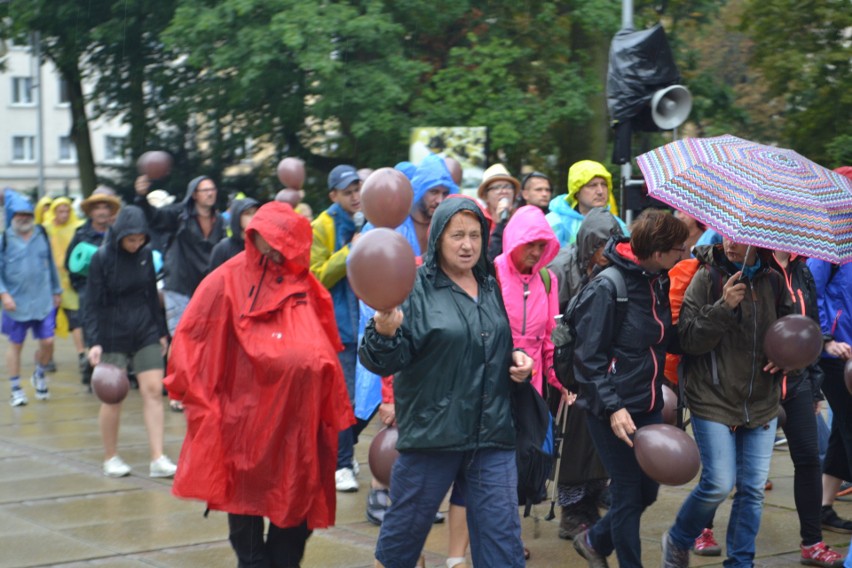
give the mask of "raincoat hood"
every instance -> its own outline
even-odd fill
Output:
[[[231,238],[240,242],[243,243],[241,222],[240,219],[242,214],[248,209],[255,207],[260,207],[260,203],[254,199],[250,198],[241,199],[235,200],[231,208],[230,222]]]
[[[32,204],[29,199],[12,189],[6,188],[4,191],[4,201],[6,228],[10,227],[13,216],[17,213],[25,213],[34,214],[34,209]]]
[[[506,227],[503,236],[503,254],[498,257],[497,262],[502,257],[506,258],[508,264],[514,268],[514,264],[511,260],[511,255],[514,250],[534,241],[545,241],[546,245],[542,255],[531,271],[535,273],[548,264],[557,256],[560,247],[559,242],[540,208],[528,205],[520,208],[513,214]]]
[[[582,187],[595,177],[601,177],[605,179],[608,187],[608,204],[610,212],[614,215],[618,215],[618,209],[613,194],[612,177],[608,170],[600,163],[590,160],[582,160],[572,165],[569,170],[567,186],[568,192],[566,200],[571,208],[576,207],[578,203],[576,195]]]
[[[68,221],[63,226],[69,226],[75,228],[81,224],[81,220],[78,218],[73,206],[73,203],[70,198],[64,197],[60,197],[53,200],[44,220],[46,224],[52,224],[56,216],[56,209],[62,205],[67,205],[70,210]]]
[[[414,173],[411,179],[413,191],[413,204],[418,204],[427,191],[435,187],[442,186],[448,188],[451,195],[459,192],[459,188],[453,180],[449,171],[443,158],[435,154],[431,154],[423,160]]]
[[[588,266],[595,252],[609,241],[611,237],[619,238],[624,236],[622,229],[615,217],[603,207],[597,207],[590,210],[580,226],[576,240],[578,265],[583,269]]]
[[[119,250],[121,239],[129,235],[138,234],[143,234],[146,236],[145,243],[150,242],[150,236],[147,221],[144,212],[138,206],[128,205],[120,211],[115,222],[108,232],[106,238],[106,247],[110,249]]]
[[[427,250],[424,256],[424,268],[433,274],[438,268],[437,250],[439,240],[451,218],[456,214],[462,211],[468,211],[474,214],[480,223],[482,232],[482,246],[479,259],[473,271],[480,282],[489,274],[494,274],[493,264],[487,259],[488,237],[488,222],[475,201],[471,199],[446,199],[436,209],[431,222]]]
[[[35,207],[34,215],[35,217],[35,222],[38,224],[43,224],[47,222],[47,218],[45,208],[50,206],[52,202],[52,197],[45,196],[39,199]]]
[[[417,166],[412,163],[408,161],[403,161],[398,163],[393,168],[403,173],[410,182],[417,170]]]

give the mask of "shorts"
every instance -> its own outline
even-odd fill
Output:
[[[145,346],[134,353],[127,353],[113,352],[103,353],[101,357],[101,362],[113,364],[121,368],[128,369],[128,363],[132,363],[132,371],[136,374],[153,370],[164,371],[164,359],[161,349],[161,345],[158,343]]]
[[[63,308],[68,322],[68,330],[74,330],[82,327],[81,324],[79,314],[79,310],[74,310]]]
[[[40,340],[49,339],[54,337],[56,322],[56,309],[53,309],[48,316],[41,320],[17,321],[8,316],[4,311],[2,315],[2,324],[0,324],[0,330],[3,334],[8,336],[10,342],[14,344],[23,344],[26,337],[27,330],[32,328],[32,334],[35,339]]]

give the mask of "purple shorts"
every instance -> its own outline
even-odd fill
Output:
[[[0,330],[3,334],[8,336],[11,343],[18,344],[23,344],[26,337],[27,330],[32,328],[32,333],[35,339],[41,340],[54,337],[56,322],[56,309],[53,309],[49,315],[42,320],[32,320],[20,322],[12,319],[4,312],[2,315],[2,326]]]

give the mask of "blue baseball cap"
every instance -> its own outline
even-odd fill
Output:
[[[359,182],[360,178],[357,173],[357,171],[352,165],[338,165],[330,173],[328,177],[328,183],[329,191],[343,189],[355,182]]]

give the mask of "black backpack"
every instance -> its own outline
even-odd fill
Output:
[[[554,430],[553,419],[543,398],[529,381],[515,385],[513,407],[516,430],[516,459],[518,474],[518,497],[519,505],[525,505],[524,517],[529,516],[532,505],[542,502],[547,496],[546,484],[549,478],[556,453],[554,442]]]
[[[553,368],[556,376],[562,385],[573,392],[577,392],[578,386],[574,374],[574,351],[576,336],[576,332],[574,328],[573,317],[580,294],[579,292],[571,299],[552,334],[552,341],[554,345]],[[609,266],[599,273],[595,278],[603,277],[611,281],[616,286],[616,324],[615,329],[621,329],[626,314],[627,296],[626,282],[621,271],[613,266]]]

